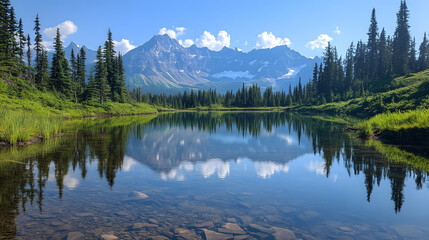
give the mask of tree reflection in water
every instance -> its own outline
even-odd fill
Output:
[[[43,199],[45,187],[52,167],[58,190],[58,197],[63,198],[64,178],[69,172],[79,170],[82,178],[85,179],[88,171],[87,167],[89,163],[97,162],[99,177],[107,180],[107,184],[113,189],[117,172],[123,168],[127,150],[130,139],[142,140],[147,130],[165,127],[196,130],[215,134],[218,129],[222,127],[233,133],[237,132],[244,137],[258,138],[263,132],[269,133],[279,127],[286,127],[288,131],[297,134],[299,145],[304,137],[310,144],[314,154],[322,154],[324,161],[324,174],[330,178],[330,169],[335,161],[339,163],[341,158],[349,176],[363,174],[367,193],[366,200],[370,202],[374,185],[380,186],[381,180],[389,180],[391,188],[391,199],[394,203],[394,211],[399,212],[404,202],[404,189],[406,177],[414,179],[417,189],[422,189],[428,175],[428,164],[427,159],[399,150],[393,146],[386,147],[380,143],[366,143],[344,133],[345,125],[330,121],[286,113],[221,113],[211,112],[209,113],[185,113],[161,114],[153,119],[142,117],[115,118],[88,120],[71,124],[70,130],[63,137],[41,144],[30,146],[20,149],[1,149],[0,154],[1,159],[0,172],[0,236],[16,236],[17,229],[15,223],[15,219],[21,212],[25,212],[27,204],[37,204],[41,213],[43,210]],[[143,163],[157,172],[161,173],[174,167],[172,162],[163,163],[162,168],[143,158]],[[179,158],[172,161],[177,161],[177,166],[187,160]],[[393,151],[395,156],[390,156]]]

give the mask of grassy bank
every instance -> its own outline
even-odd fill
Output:
[[[156,114],[157,110],[153,106],[143,103],[129,103],[105,102],[102,104],[93,101],[81,103],[76,103],[71,100],[53,92],[40,91],[36,88],[20,78],[0,73],[0,143],[5,144],[26,144],[48,138],[59,133],[62,128],[62,120],[65,119],[98,116],[115,116],[145,114]]]
[[[353,99],[345,101],[334,102],[316,106],[296,106],[291,109],[295,111],[299,111],[317,113],[340,114],[344,114],[351,115],[362,118],[368,118],[386,112],[406,111],[418,109],[429,109],[429,70],[425,71],[396,78],[391,82],[382,87],[381,92],[372,94],[368,96]]]
[[[0,123],[0,142],[5,142],[11,144],[15,144],[19,142],[27,142],[31,140],[31,138],[48,139],[52,136],[59,133],[61,130],[61,121],[60,117],[56,116],[42,115],[37,115],[30,112],[24,111],[14,111],[6,109],[2,109],[0,112],[0,116],[2,116]]]
[[[369,119],[358,124],[357,125],[359,132],[360,137],[369,137],[373,135],[384,137],[410,137],[429,133],[429,109],[417,109],[419,110],[414,110],[402,112],[389,113],[385,113],[377,115]]]

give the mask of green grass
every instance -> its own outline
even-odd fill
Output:
[[[82,103],[76,103],[69,99],[64,98],[62,95],[49,92],[40,91],[26,81],[16,77],[0,72],[0,109],[5,109],[25,111],[33,113],[37,115],[56,115],[65,118],[73,118],[93,116],[127,115],[142,114],[156,114],[157,110],[153,106],[143,103],[129,103],[107,102],[101,104],[94,101],[90,101]]]
[[[359,135],[362,137],[368,137],[375,134],[385,137],[392,137],[409,136],[413,134],[422,133],[426,132],[429,127],[429,109],[418,109],[409,111],[401,112],[387,113],[379,114],[367,120],[356,125],[359,130]]]
[[[49,139],[52,135],[57,134],[61,131],[61,120],[58,116],[54,116],[44,115],[44,116],[32,114],[32,113],[24,111],[14,111],[6,109],[2,109],[0,112],[1,119],[0,124],[0,141],[6,142],[10,144],[15,144],[19,142],[26,142],[30,140],[30,138],[34,137],[38,138]]]
[[[345,101],[334,102],[316,106],[296,106],[292,109],[298,111],[319,112],[334,114],[345,114],[363,118],[373,117],[375,115],[387,112],[405,111],[419,109],[429,109],[429,70],[393,79],[390,83],[385,85],[379,93],[376,93],[369,96],[357,98]]]
[[[18,77],[12,76],[0,70],[0,142],[5,142],[10,144],[14,144],[28,141],[32,138],[40,138],[47,139],[53,135],[59,133],[62,127],[61,120],[65,119],[98,116],[115,116],[145,114],[157,114],[157,110],[153,106],[143,103],[129,103],[107,102],[102,104],[92,101],[81,103],[76,103],[73,101],[53,92],[40,91],[26,81]]]

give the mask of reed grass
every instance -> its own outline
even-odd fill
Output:
[[[403,134],[407,132],[414,132],[420,130],[429,129],[429,109],[419,109],[415,110],[401,112],[387,113],[379,114],[369,119],[358,124],[357,127],[359,130],[359,135],[362,137],[368,137],[375,133],[382,135],[389,135],[393,136],[396,134]]]
[[[13,145],[22,142],[26,142],[30,140],[30,138],[37,138],[48,139],[55,134],[60,133],[62,124],[60,117],[47,115],[37,115],[33,113],[26,111],[16,111],[5,109],[0,109],[0,141],[8,143]]]

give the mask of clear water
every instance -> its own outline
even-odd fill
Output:
[[[0,168],[0,239],[113,239],[113,235],[121,239],[390,239],[427,239],[429,235],[427,219],[429,215],[429,193],[426,168],[416,168],[404,163],[395,163],[367,144],[345,133],[345,125],[317,119],[281,113],[176,113],[161,115],[146,123],[127,123],[127,118],[111,119],[99,124],[84,124],[71,128],[65,136],[37,146],[0,152],[3,157],[13,157],[24,163],[10,163]],[[419,146],[418,151],[427,152],[427,147]]]

